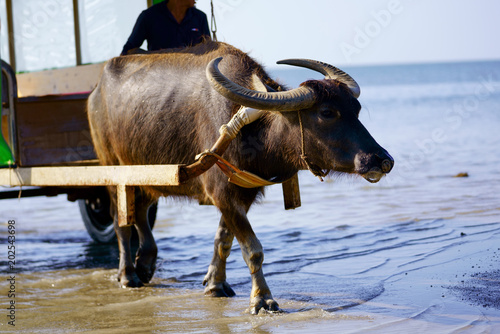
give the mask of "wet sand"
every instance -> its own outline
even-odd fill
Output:
[[[344,333],[375,333],[404,332],[411,333],[496,332],[500,330],[500,222],[473,224],[457,220],[427,220],[375,226],[356,226],[342,225],[326,229],[310,229],[293,224],[276,226],[266,233],[263,224],[256,224],[266,251],[265,272],[274,296],[284,312],[279,314],[262,313],[253,317],[247,312],[250,288],[248,271],[235,244],[228,266],[228,280],[237,293],[237,297],[217,299],[204,296],[201,282],[211,255],[211,234],[201,220],[196,226],[200,232],[195,234],[175,224],[169,217],[179,203],[160,203],[159,218],[155,231],[160,249],[159,268],[151,284],[139,289],[121,289],[116,280],[117,250],[115,245],[96,245],[89,240],[82,227],[73,222],[67,225],[56,214],[62,207],[66,215],[78,214],[73,204],[60,197],[52,199],[39,198],[23,205],[46,206],[45,213],[57,218],[53,222],[19,231],[29,240],[19,242],[21,272],[16,275],[16,333],[66,333],[70,332],[111,333],[155,332],[160,333],[329,333],[334,331]],[[181,204],[185,219],[196,213],[206,219],[218,215],[208,208],[200,210],[197,205]],[[264,215],[274,204],[278,193],[270,195],[270,202],[261,204]],[[0,330],[5,333],[13,330],[3,318]],[[8,290],[8,283],[2,279],[0,291]]]
[[[473,269],[479,266],[492,267],[487,262],[498,257],[499,251],[486,251],[467,253],[462,249],[466,258],[409,272],[389,279],[382,285],[372,285],[368,282],[358,282],[312,274],[279,274],[271,277],[269,281],[284,313],[253,316],[244,311],[248,304],[248,284],[236,288],[237,297],[218,299],[203,296],[203,289],[186,289],[174,280],[155,279],[149,286],[138,289],[120,289],[115,280],[115,270],[99,270],[87,269],[45,272],[42,280],[39,273],[19,276],[19,305],[16,332],[61,333],[77,332],[100,333],[170,332],[175,333],[309,333],[313,332],[326,333],[404,332],[411,333],[430,331],[434,333],[469,332],[487,332],[494,333],[500,331],[500,311],[498,303],[500,299],[499,276],[488,277],[488,271],[482,272]],[[306,280],[306,283],[298,283],[303,289],[293,289],[297,280]],[[472,270],[456,270],[458,266]],[[9,331],[4,323],[1,329]],[[369,299],[379,293],[379,298]]]

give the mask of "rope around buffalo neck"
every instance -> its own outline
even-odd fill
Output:
[[[301,155],[300,157],[305,163],[310,172],[317,177],[323,182],[324,181],[323,177],[327,175],[329,171],[323,171],[320,167],[315,164],[311,162],[305,153],[305,138],[304,140],[305,135],[303,125],[301,114],[300,110],[299,109],[298,114],[299,121],[301,136]]]

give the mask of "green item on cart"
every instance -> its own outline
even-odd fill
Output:
[[[14,161],[13,156],[10,149],[5,140],[2,133],[1,134],[2,125],[1,127],[2,121],[2,117],[0,117],[0,168],[3,167],[9,167],[14,165]],[[2,96],[2,80],[0,80],[0,96]],[[2,105],[2,109],[3,111],[3,107]]]

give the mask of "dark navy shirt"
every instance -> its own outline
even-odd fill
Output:
[[[123,48],[122,55],[127,53],[129,50],[140,47],[146,39],[148,46],[148,51],[154,51],[167,48],[172,48],[183,47],[200,43],[204,37],[210,37],[210,32],[206,15],[201,11],[193,7],[188,9],[184,18],[180,24],[176,20],[169,10],[165,2],[161,2],[143,11],[138,18],[131,34]]]

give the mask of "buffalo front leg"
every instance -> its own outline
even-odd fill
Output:
[[[252,282],[252,288],[250,298],[250,306],[249,310],[251,314],[257,314],[262,309],[274,312],[280,311],[278,303],[274,300],[266,281],[264,275],[262,268],[263,258],[263,252],[262,247],[258,239],[254,235],[255,239],[249,240],[249,243],[244,246],[241,246],[244,259],[250,270]]]
[[[215,297],[233,297],[235,294],[233,290],[226,281],[226,260],[230,254],[234,236],[226,226],[223,218],[221,218],[214,242],[214,252],[212,260],[207,273],[202,284],[206,286],[205,291],[205,295],[209,295]]]
[[[233,210],[221,209],[223,217],[230,231],[236,236],[241,248],[243,257],[250,271],[252,282],[252,289],[250,297],[250,306],[249,310],[251,314],[256,314],[262,309],[275,312],[280,310],[278,304],[273,298],[270,290],[266,282],[262,268],[264,257],[263,249],[261,244],[252,229],[246,215],[246,210]]]

